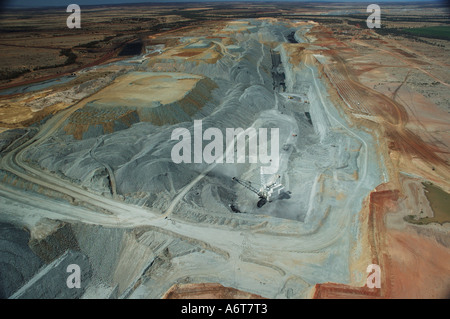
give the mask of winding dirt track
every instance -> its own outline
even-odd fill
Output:
[[[376,47],[367,43],[360,41],[355,41],[355,43],[365,46],[366,46],[374,50],[376,50],[390,55],[410,66],[410,68],[413,68],[418,70],[429,76],[435,80],[446,86],[450,88],[450,84],[447,83],[441,79],[432,74],[428,71],[422,68],[418,65],[404,58],[401,54],[392,52],[393,51],[383,49],[379,47]],[[440,65],[443,67],[448,67],[449,65],[438,62],[432,59],[432,63]],[[430,60],[430,59],[424,56],[419,54],[416,52],[413,54],[420,55],[421,59],[426,60]],[[395,46],[398,47],[402,47],[396,43]],[[383,37],[384,41],[386,41],[386,37]],[[404,46],[402,49],[405,50]],[[410,51],[410,49],[407,50]]]
[[[365,107],[374,115],[382,119],[383,124],[383,128],[388,139],[391,141],[390,148],[394,150],[398,150],[408,157],[419,158],[432,165],[441,165],[442,169],[449,173],[448,167],[446,161],[437,154],[443,151],[437,146],[425,142],[418,136],[406,128],[408,121],[408,115],[403,105],[402,105],[382,94],[365,86],[355,79],[353,77],[346,66],[344,61],[338,54],[333,54],[332,57],[336,62],[336,67],[341,74],[346,78],[346,83],[366,97]],[[352,98],[344,92],[342,93],[349,104],[352,103]],[[353,105],[354,109],[358,109],[358,105]]]
[[[4,156],[1,162],[2,168],[32,183],[67,195],[81,202],[85,202],[106,212],[105,214],[78,208],[68,210],[62,214],[56,213],[60,220],[77,220],[109,226],[124,227],[151,226],[160,231],[196,244],[221,256],[219,268],[212,268],[206,265],[193,270],[195,274],[208,274],[212,271],[216,277],[222,272],[226,275],[230,270],[258,267],[264,269],[270,277],[272,287],[265,288],[273,294],[277,294],[287,280],[293,276],[301,278],[302,274],[297,268],[293,268],[289,263],[298,259],[299,254],[319,254],[324,250],[337,244],[347,234],[342,230],[351,227],[352,221],[350,214],[335,214],[331,217],[324,216],[327,227],[323,228],[322,221],[318,222],[317,231],[299,230],[297,236],[256,232],[245,235],[239,230],[217,228],[212,225],[199,225],[177,220],[163,219],[170,214],[188,190],[205,175],[201,174],[188,185],[172,202],[165,214],[138,207],[91,193],[77,186],[28,165],[24,159],[25,149],[35,143],[41,143],[51,136],[71,114],[85,105],[91,97],[56,115],[46,123],[35,137]],[[365,181],[367,166],[367,146],[364,140],[338,120],[331,115],[318,87],[310,61],[306,61],[306,66],[310,69],[317,92],[330,122],[334,123],[365,144],[365,148],[361,151],[364,160],[361,166],[362,173],[358,185],[362,185]],[[23,193],[2,186],[0,188],[3,195],[18,201],[25,201],[29,205],[33,205],[34,197],[20,198]],[[355,191],[346,201],[346,209],[359,194]],[[173,272],[174,280],[180,277],[180,272]],[[58,206],[58,211],[64,211],[65,203]],[[243,271],[240,275],[245,278],[249,274]],[[55,217],[55,213],[50,211],[48,216]]]
[[[316,284],[313,298],[342,298],[346,299],[359,298],[411,298],[449,297],[440,294],[449,292],[445,287],[448,276],[441,277],[444,282],[439,281],[440,274],[448,273],[448,249],[440,245],[427,238],[410,233],[389,229],[385,223],[387,214],[397,212],[401,193],[396,189],[388,189],[393,186],[386,185],[388,190],[375,191],[370,194],[368,206],[368,239],[373,263],[380,265],[382,271],[381,280],[381,289],[362,287],[354,287],[347,285],[335,283]],[[351,75],[344,61],[339,55],[332,51],[332,57],[339,72],[345,77],[346,85],[366,95],[370,115],[374,115],[381,119],[381,128],[384,132],[384,137],[390,142],[389,149],[398,151],[410,161],[415,158],[421,159],[429,165],[439,165],[443,176],[450,176],[450,172],[447,162],[438,155],[442,150],[435,145],[426,143],[415,134],[406,128],[409,119],[405,107],[386,96],[363,85]],[[339,92],[341,97],[351,104],[351,110],[358,110],[358,104],[351,101],[355,96],[345,92]],[[409,61],[403,61],[412,68],[416,68],[447,86],[449,85]],[[426,250],[440,252],[443,263],[432,262],[434,258]],[[397,54],[378,48],[373,48],[383,52],[391,54],[397,58]],[[412,264],[404,265],[405,260],[415,261]]]
[[[303,256],[322,253],[327,248],[339,242],[351,225],[352,221],[349,214],[337,214],[320,221],[315,232],[300,231],[294,236],[256,232],[243,233],[232,229],[217,228],[212,225],[193,224],[175,219],[171,220],[167,219],[187,192],[204,177],[208,170],[199,175],[176,196],[165,213],[149,210],[97,195],[30,166],[24,160],[25,150],[32,145],[41,143],[51,136],[71,114],[85,105],[93,97],[89,97],[56,115],[46,123],[35,137],[21,146],[5,155],[0,163],[1,167],[30,182],[70,196],[78,201],[85,202],[106,212],[104,214],[77,207],[63,214],[48,212],[49,216],[69,219],[116,227],[135,227],[145,225],[153,227],[157,230],[196,244],[215,253],[220,256],[220,264],[215,268],[208,265],[201,265],[191,271],[196,274],[209,274],[213,272],[217,279],[223,273],[224,279],[230,269],[262,267],[269,273],[273,290],[277,292],[291,276],[302,276],[301,271],[289,264]],[[339,71],[348,79],[348,83],[357,90],[364,91],[370,98],[368,103],[372,112],[376,115],[385,119],[386,133],[402,152],[420,157],[432,163],[443,161],[436,154],[436,149],[427,145],[405,128],[408,118],[406,111],[401,105],[383,95],[368,88],[352,79],[343,61],[337,57]],[[370,197],[370,214],[369,218],[370,238],[374,263],[385,265],[384,244],[382,236],[384,231],[383,216],[386,212],[386,202],[398,200],[397,191],[373,192]],[[358,198],[358,190],[366,181],[368,158],[367,142],[362,137],[331,114],[318,87],[311,55],[306,57],[305,65],[311,73],[317,93],[329,120],[357,139],[364,145],[361,151],[362,162],[360,166],[361,174],[356,189],[345,202],[345,208],[350,207]],[[352,287],[336,284],[324,284],[316,286],[315,298],[338,296],[379,297],[390,296],[390,286],[384,281],[385,290],[379,291],[368,290],[364,287]],[[0,185],[0,192],[3,196],[32,205],[40,197],[32,195],[22,199],[23,192]],[[58,211],[64,211],[69,205],[59,202]],[[179,278],[180,272],[174,272],[174,276],[172,283]],[[41,198],[40,206],[46,208]],[[321,229],[326,222],[328,229]],[[241,272],[243,277],[249,273]]]

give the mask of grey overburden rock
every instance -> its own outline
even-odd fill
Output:
[[[41,269],[30,281],[10,297],[12,299],[73,299],[81,297],[90,281],[91,267],[88,258],[80,252],[69,250],[66,253]],[[74,264],[80,266],[81,283],[80,288],[72,287],[68,286],[67,281],[72,272],[67,272],[68,266]]]

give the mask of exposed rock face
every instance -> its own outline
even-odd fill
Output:
[[[16,147],[25,142],[30,138],[36,133],[36,130],[30,128],[28,129],[13,129],[5,131],[0,133],[0,153],[3,151],[7,150],[11,145],[12,148],[13,144]]]
[[[43,264],[42,259],[35,255],[28,245],[28,241],[30,237],[29,233],[25,230],[8,223],[0,223],[0,298],[7,298],[28,281],[38,270]]]
[[[171,46],[152,56],[136,68],[76,106],[56,115],[48,122],[58,124],[53,131],[51,125],[44,125],[37,137],[37,142],[26,147],[18,156],[2,161],[1,181],[16,187],[10,194],[0,185],[0,206],[4,211],[1,216],[16,221],[15,226],[0,228],[2,239],[13,234],[15,244],[3,241],[6,258],[3,296],[18,298],[32,297],[51,298],[260,298],[310,298],[317,283],[315,297],[364,295],[366,289],[362,288],[367,262],[383,262],[374,258],[370,249],[374,249],[382,214],[361,216],[364,205],[388,207],[399,198],[396,192],[373,191],[387,176],[374,136],[354,123],[331,99],[331,88],[323,78],[323,67],[315,56],[320,47],[308,45],[305,35],[311,24],[262,19],[237,21],[216,29],[214,35],[181,36],[179,41],[170,36]],[[260,162],[229,163],[173,162],[171,150],[178,141],[172,139],[172,131],[184,127],[193,137],[195,120],[202,120],[202,130],[214,128],[224,133],[229,128],[279,128],[280,165],[276,173],[292,195],[257,208],[258,195],[235,183],[231,177],[241,178],[258,187],[265,182]],[[67,290],[65,284],[68,274],[65,267],[72,263],[79,264],[83,271],[82,290]],[[3,148],[21,135],[16,132],[2,143]],[[24,258],[31,260],[32,267],[25,271]],[[405,238],[394,235],[391,239],[401,242]],[[13,249],[21,254],[8,256]],[[22,171],[33,172],[23,177]],[[20,171],[13,171],[15,163]]]
[[[133,124],[139,122],[139,118],[136,111],[123,108],[116,108],[106,111],[96,108],[91,105],[87,105],[82,109],[76,112],[72,115],[64,129],[67,134],[73,135],[76,139],[80,139],[99,136],[130,127]]]
[[[35,254],[47,263],[49,263],[65,253],[68,249],[75,250],[79,250],[78,244],[73,232],[70,224],[60,224],[53,232],[42,238],[32,238],[28,244]]]
[[[132,72],[117,79],[115,83],[96,94],[92,101],[72,114],[64,127],[64,131],[78,139],[84,139],[112,133],[129,127],[133,124],[140,122],[149,122],[155,125],[160,126],[167,124],[174,124],[186,121],[190,121],[192,116],[200,110],[211,98],[211,91],[218,86],[208,78],[186,74],[142,72]]]
[[[86,285],[89,284],[91,277],[91,268],[87,257],[81,253],[76,251],[68,250],[68,251],[48,265],[44,267],[32,278],[9,298],[14,299],[71,299],[80,298],[84,293]],[[80,288],[74,287],[69,287],[67,282],[71,273],[67,271],[70,265],[77,265],[82,270],[80,275]]]

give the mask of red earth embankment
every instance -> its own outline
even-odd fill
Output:
[[[317,299],[334,298],[338,299],[367,298],[371,299],[380,298],[448,298],[450,294],[450,249],[444,246],[433,238],[422,235],[408,228],[400,230],[386,226],[386,215],[397,212],[399,204],[402,199],[398,190],[383,190],[370,193],[368,224],[369,228],[368,237],[373,263],[379,265],[381,269],[381,288],[355,287],[337,283],[316,284],[313,298]]]
[[[199,283],[195,284],[175,284],[167,291],[163,297],[163,299],[264,299],[261,296],[236,289],[235,288],[225,287],[219,284],[215,283]]]

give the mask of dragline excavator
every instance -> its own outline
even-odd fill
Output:
[[[246,188],[253,192],[259,196],[259,200],[257,204],[258,209],[268,202],[272,202],[273,200],[280,199],[290,198],[290,191],[285,191],[284,186],[280,183],[281,175],[274,175],[271,181],[267,183],[265,181],[263,172],[261,166],[261,186],[259,190],[257,188],[253,187],[251,182],[247,181],[241,180],[235,177],[232,178],[232,180],[240,184]]]

